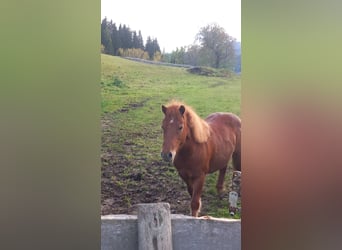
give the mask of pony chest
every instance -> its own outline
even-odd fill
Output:
[[[180,164],[179,165],[187,164],[188,165],[192,163],[196,163],[205,161],[205,158],[207,158],[208,152],[207,145],[204,143],[200,144],[196,143],[188,142],[183,147],[178,150],[176,155],[175,162]]]
[[[193,148],[190,150],[179,150],[176,155],[174,162],[174,165],[180,174],[185,176],[185,175],[189,176],[193,175],[194,172],[198,172],[207,168],[208,168],[209,164],[210,157],[208,154],[206,147],[203,144],[201,147]]]

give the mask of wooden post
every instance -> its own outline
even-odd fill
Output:
[[[138,238],[139,250],[172,250],[172,241],[171,222],[170,205],[167,203],[152,203],[150,204],[138,204]]]

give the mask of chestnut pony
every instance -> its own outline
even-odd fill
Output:
[[[161,157],[166,161],[173,163],[177,170],[180,176],[187,185],[187,189],[191,197],[191,215],[197,217],[199,213],[201,205],[201,196],[206,175],[219,170],[219,174],[216,187],[219,194],[223,191],[224,178],[229,160],[232,158],[234,169],[241,171],[241,121],[239,117],[231,113],[225,113],[219,112],[211,114],[204,120],[195,113],[191,107],[179,102],[173,101],[166,106],[162,105],[162,110],[165,116],[162,122],[163,136],[163,143]]]

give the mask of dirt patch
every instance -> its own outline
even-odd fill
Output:
[[[120,112],[128,112],[129,110],[138,108],[143,107],[146,102],[150,100],[150,98],[147,98],[139,102],[136,102],[130,103],[124,106],[120,109]]]
[[[189,198],[182,183],[175,183],[167,177],[168,167],[157,162],[151,165],[147,166],[145,170],[135,169],[134,163],[126,161],[124,157],[117,155],[116,157],[112,157],[109,159],[107,167],[102,167],[101,190],[102,188],[101,201],[101,212],[103,215],[108,214],[136,214],[136,204],[140,203],[169,202],[171,205],[171,213],[183,213],[188,214],[189,210],[188,206]]]
[[[226,84],[226,83],[222,81],[223,82],[217,82],[213,84],[212,84],[208,86],[212,88],[216,87]]]
[[[187,194],[185,185],[177,175],[175,168],[165,163],[156,155],[156,160],[151,160],[146,158],[143,147],[136,143],[134,138],[141,137],[155,137],[155,135],[138,133],[130,136],[131,139],[123,139],[117,132],[115,128],[115,121],[111,115],[107,115],[102,118],[102,149],[101,160],[102,164],[101,169],[101,215],[112,214],[136,214],[136,204],[140,203],[167,202],[171,204],[171,213],[178,213],[189,214],[189,195]],[[132,105],[133,108],[138,106]]]

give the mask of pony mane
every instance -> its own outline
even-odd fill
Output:
[[[201,143],[202,143],[207,141],[209,136],[210,136],[210,129],[208,124],[205,120],[198,116],[194,110],[189,106],[181,102],[175,101],[171,101],[167,106],[167,107],[176,106],[177,110],[182,104],[185,108],[185,113],[184,115],[186,116],[187,124],[191,132],[193,138],[196,142]]]

